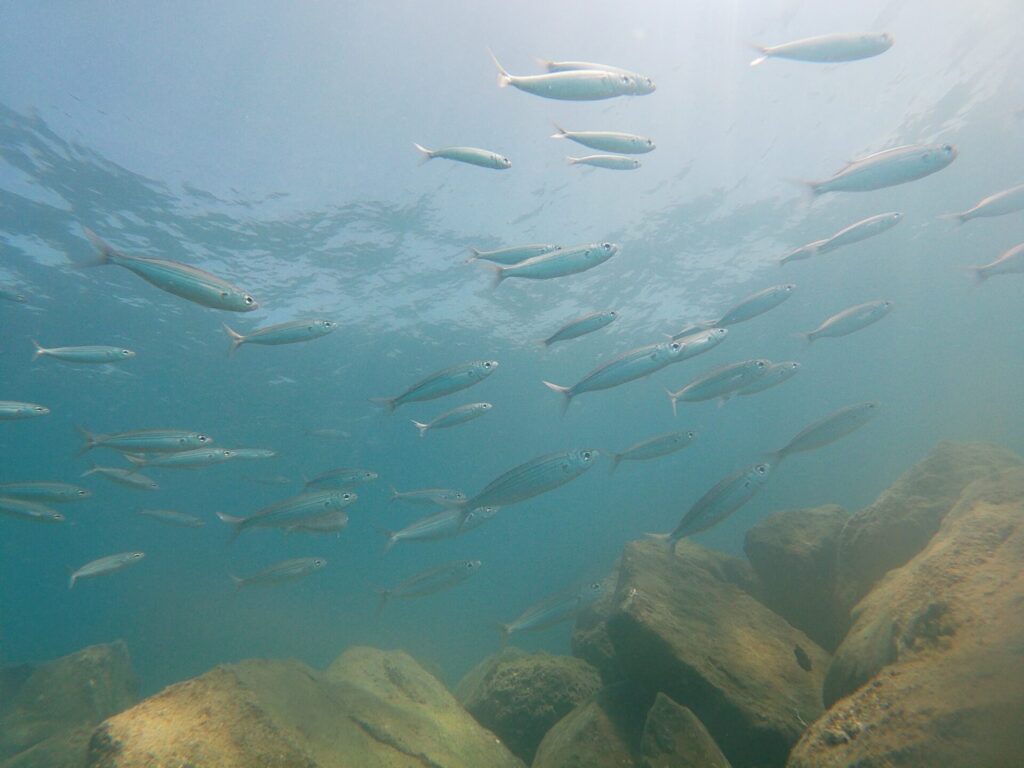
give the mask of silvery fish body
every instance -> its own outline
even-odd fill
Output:
[[[244,344],[273,345],[280,345],[304,342],[325,336],[337,328],[337,323],[323,319],[296,320],[265,327],[244,335],[237,332],[225,323],[223,327],[230,339],[229,354]]]
[[[422,155],[422,162],[435,158],[441,158],[492,169],[502,170],[511,168],[512,164],[508,158],[492,151],[471,147],[449,147],[432,150],[414,142],[415,147]]]
[[[135,489],[154,491],[159,489],[159,485],[154,480],[141,474],[136,471],[117,467],[106,467],[95,466],[82,473],[81,477],[98,474],[118,484]]]
[[[721,366],[707,373],[676,392],[666,390],[672,404],[674,416],[676,412],[677,401],[699,402],[715,398],[725,399],[765,374],[771,365],[769,360],[755,359]]]
[[[405,403],[435,399],[461,390],[481,382],[493,373],[498,367],[498,361],[488,360],[469,362],[438,371],[412,385],[401,394],[391,398],[375,398],[371,401],[386,406],[391,412]]]
[[[771,364],[764,374],[754,379],[744,386],[737,390],[735,394],[742,396],[754,394],[768,389],[782,383],[800,371],[801,363],[794,361],[785,361]]]
[[[687,447],[697,438],[698,434],[695,430],[685,430],[657,435],[634,445],[621,452],[609,454],[612,460],[610,472],[614,472],[620,462],[624,460],[647,460],[667,455]]]
[[[466,494],[460,490],[439,488],[420,489],[402,492],[392,488],[391,502],[398,501],[419,505],[431,505],[453,507],[458,507],[464,504],[467,500]]]
[[[99,265],[114,264],[130,270],[151,284],[167,292],[201,305],[227,311],[246,312],[255,310],[259,306],[252,296],[226,281],[198,268],[170,260],[132,256],[117,251],[88,228],[84,228],[85,233],[100,253]]]
[[[573,339],[596,331],[608,325],[617,319],[619,314],[615,311],[607,311],[595,312],[572,320],[541,342],[545,347],[558,342]]]
[[[584,165],[614,170],[631,170],[639,168],[641,164],[639,160],[632,158],[615,155],[600,154],[580,157],[568,156],[567,160],[570,165]]]
[[[172,510],[158,509],[147,509],[141,508],[136,511],[140,515],[146,517],[168,524],[181,527],[201,527],[205,525],[205,521],[196,516]]]
[[[212,438],[204,434],[185,430],[169,429],[136,430],[106,435],[92,433],[78,425],[77,429],[85,443],[78,453],[83,453],[96,447],[106,447],[125,453],[141,454],[150,453],[166,453],[184,451],[210,446],[214,442]]]
[[[651,78],[632,71],[611,65],[581,61],[563,61],[541,60],[541,64],[550,73],[580,71],[601,71],[629,77],[634,81],[633,87],[635,94],[644,95],[652,93],[657,89]]]
[[[782,58],[806,62],[827,63],[835,63],[859,60],[876,56],[888,50],[894,43],[893,37],[887,33],[878,34],[830,34],[808,38],[774,46],[754,46],[762,55],[749,63],[751,67],[759,65],[769,58]]]
[[[384,551],[388,552],[399,541],[434,541],[455,537],[480,526],[495,515],[498,510],[494,507],[483,507],[466,511],[459,508],[450,508],[420,519],[397,531],[384,531],[388,538]]]
[[[55,482],[15,482],[11,483],[0,484],[0,496],[31,500],[37,500],[61,503],[80,500],[91,496],[91,492],[87,489],[71,484]]]
[[[562,249],[560,245],[546,244],[530,244],[489,251],[483,251],[470,247],[472,254],[467,261],[483,260],[503,265],[517,264],[527,259],[546,254]]]
[[[258,586],[271,585],[295,580],[309,575],[318,570],[322,569],[327,563],[326,559],[317,557],[304,557],[284,560],[271,565],[248,577],[242,578],[229,573],[229,575],[237,590],[246,586]]]
[[[544,280],[576,274],[589,270],[605,262],[618,253],[619,246],[612,243],[595,243],[589,245],[566,248],[529,259],[514,265],[503,266],[490,264],[495,276],[493,285],[494,289],[506,278],[518,278]]]
[[[547,454],[518,465],[492,480],[486,487],[464,504],[465,508],[474,509],[480,507],[504,507],[521,502],[564,485],[590,469],[599,453],[592,449],[578,449]]]
[[[714,325],[718,327],[728,326],[749,320],[774,308],[790,297],[796,289],[795,284],[783,284],[770,287],[756,293],[746,298],[723,315]]]
[[[389,599],[398,598],[404,599],[429,595],[455,587],[478,572],[482,564],[480,560],[459,560],[425,570],[403,581],[389,589],[377,589],[380,600],[379,611]]]
[[[276,456],[276,452],[272,449],[260,448],[234,448],[230,449],[234,459],[253,460],[260,460],[272,458]]]
[[[348,526],[349,519],[348,514],[340,510],[323,516],[307,519],[285,528],[286,533],[302,532],[318,534],[333,533],[338,533]]]
[[[26,520],[37,522],[61,522],[65,519],[64,515],[35,501],[0,496],[0,513]]]
[[[137,467],[141,468],[146,467],[191,469],[209,466],[227,461],[235,457],[234,451],[227,449],[209,447],[169,453],[147,455],[143,454],[125,454],[126,458]]]
[[[24,294],[13,288],[8,286],[0,286],[0,300],[16,303],[25,303],[28,299]]]
[[[992,276],[1010,274],[1024,273],[1024,242],[1008,250],[1002,254],[994,261],[985,265],[968,267],[974,274],[977,280],[982,281]]]
[[[126,552],[100,558],[84,565],[71,574],[69,580],[69,589],[73,588],[78,580],[95,577],[115,572],[140,561],[144,556],[144,552]]]
[[[477,418],[489,412],[493,407],[491,403],[481,402],[460,406],[444,413],[427,423],[411,420],[419,431],[419,436],[424,437],[428,430],[450,428]]]
[[[498,625],[502,633],[503,645],[515,632],[526,632],[539,631],[575,618],[580,612],[607,591],[604,582],[593,581],[581,586],[574,586],[557,592],[530,606],[510,622]]]
[[[8,401],[0,400],[0,420],[15,420],[31,418],[46,415],[51,412],[48,407],[34,403],[18,401]]]
[[[249,517],[241,518],[231,516],[218,512],[218,517],[224,522],[232,526],[236,536],[252,528],[259,527],[286,528],[303,524],[309,520],[325,516],[342,509],[355,502],[358,498],[355,493],[338,489],[309,492],[294,496],[260,510]]]
[[[890,312],[893,306],[892,302],[888,300],[878,300],[851,307],[832,316],[822,323],[817,329],[803,334],[807,341],[812,342],[819,337],[840,337],[853,333],[878,321]]]
[[[311,479],[305,481],[305,486],[336,487],[348,487],[371,482],[378,479],[378,472],[361,468],[342,467],[327,471]]]
[[[780,264],[784,264],[790,261],[805,259],[815,255],[827,253],[842,247],[881,234],[902,221],[903,214],[899,212],[889,212],[869,217],[848,226],[828,238],[810,243],[795,250],[780,260]]]
[[[630,74],[598,70],[577,69],[530,76],[515,76],[507,72],[492,54],[495,64],[499,71],[498,86],[504,88],[510,85],[522,91],[545,98],[558,100],[581,101],[603,100],[622,96],[643,94],[647,85]]]
[[[792,453],[811,450],[830,444],[864,425],[879,412],[878,402],[865,402],[842,408],[813,423],[800,432],[785,446],[772,454],[772,461],[776,464]]]
[[[855,192],[868,191],[898,185],[922,178],[943,169],[957,158],[957,150],[952,144],[937,145],[908,145],[881,151],[851,162],[827,180],[807,182],[814,196],[830,192]]]
[[[634,134],[605,131],[568,131],[555,124],[557,132],[550,138],[571,140],[584,146],[604,152],[627,154],[639,154],[651,152],[656,148],[654,143],[651,139]]]
[[[1022,184],[984,198],[971,208],[963,212],[947,215],[947,217],[956,218],[961,224],[975,218],[999,216],[1024,210],[1024,184]]]
[[[683,538],[711,528],[732,514],[757,494],[768,480],[771,468],[770,464],[762,463],[744,469],[722,480],[713,487],[693,505],[674,530],[665,537],[671,545]]]
[[[34,361],[40,357],[50,357],[64,362],[84,364],[99,364],[119,362],[132,358],[136,355],[132,350],[110,346],[85,346],[44,348],[34,339],[35,351],[32,358]]]

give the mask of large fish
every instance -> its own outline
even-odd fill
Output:
[[[667,455],[687,447],[697,438],[698,434],[695,429],[661,434],[635,444],[621,452],[609,454],[612,461],[609,473],[614,472],[620,462],[624,460],[647,460]]]
[[[17,420],[31,418],[50,414],[50,408],[39,404],[29,402],[0,400],[0,420]]]
[[[642,95],[654,91],[653,85],[638,79],[634,74],[593,69],[575,69],[528,76],[515,76],[506,71],[492,52],[492,58],[499,72],[498,84],[502,89],[510,85],[522,91],[545,98],[558,100],[581,101],[601,100],[630,95]]]
[[[139,515],[171,525],[179,527],[188,527],[193,528],[205,526],[205,521],[196,516],[174,510],[138,508],[136,511]]]
[[[801,368],[801,363],[794,361],[783,361],[783,362],[771,364],[762,376],[757,377],[741,388],[736,391],[735,395],[742,396],[754,394],[765,390],[780,384],[796,374]]]
[[[392,487],[389,503],[397,501],[415,505],[432,505],[446,507],[459,507],[467,501],[467,497],[465,493],[459,490],[440,488],[434,488],[420,489],[402,492]]]
[[[592,449],[578,449],[547,454],[518,465],[494,479],[481,491],[462,505],[466,510],[482,507],[504,507],[523,501],[559,487],[578,477],[591,468],[599,453]]]
[[[152,453],[170,453],[208,447],[214,442],[212,438],[202,433],[184,430],[168,429],[137,430],[111,434],[95,434],[80,426],[75,426],[84,442],[79,454],[83,453],[97,447],[104,447],[113,449],[123,453],[141,454]]]
[[[995,260],[985,265],[970,266],[965,268],[972,272],[978,282],[982,282],[992,276],[1024,273],[1024,242],[1006,251]]]
[[[575,319],[567,323],[548,337],[539,342],[546,347],[558,342],[573,339],[591,333],[608,325],[618,318],[618,313],[613,310],[596,312]]]
[[[387,407],[390,412],[407,403],[435,399],[461,390],[481,382],[493,373],[498,367],[498,362],[493,360],[484,360],[460,364],[434,373],[412,385],[399,395],[389,398],[372,398],[371,402]]]
[[[984,198],[968,210],[959,213],[945,214],[943,218],[953,218],[962,224],[976,218],[1000,216],[1024,210],[1024,183]]]
[[[546,280],[584,272],[602,264],[618,253],[619,246],[612,243],[594,243],[587,245],[561,249],[514,264],[505,266],[491,263],[484,264],[493,271],[494,277],[491,288],[497,288],[506,278],[519,278],[537,280]]]
[[[698,402],[718,398],[722,404],[732,395],[766,373],[771,365],[769,360],[762,359],[754,359],[726,365],[718,367],[700,377],[676,392],[666,389],[667,394],[671,402],[674,416],[677,412],[677,402],[681,400],[688,402]]]
[[[638,154],[651,152],[656,148],[654,143],[651,139],[634,134],[605,131],[568,131],[555,124],[556,132],[550,138],[559,139],[567,139],[587,147],[601,151],[624,154]]]
[[[135,357],[135,352],[128,349],[110,346],[84,346],[45,348],[33,339],[35,351],[32,357],[33,361],[41,357],[50,357],[65,362],[83,364],[99,364],[119,362]]]
[[[362,468],[342,467],[327,471],[304,481],[306,487],[314,486],[323,487],[348,487],[375,481],[379,476],[377,472]]]
[[[657,89],[651,78],[633,71],[610,65],[592,62],[580,61],[557,61],[541,59],[540,63],[550,73],[591,70],[608,72],[629,77],[634,80],[634,87],[638,94],[644,95],[652,93]]]
[[[881,151],[853,161],[826,180],[805,182],[814,196],[832,192],[856,192],[869,191],[902,184],[919,179],[941,170],[953,162],[957,156],[957,149],[951,144],[936,145],[908,145]]]
[[[508,158],[492,151],[471,147],[449,147],[432,150],[414,142],[415,147],[421,154],[421,162],[425,162],[434,158],[442,158],[486,168],[503,170],[511,168],[512,164]]]
[[[144,552],[126,552],[100,558],[89,562],[73,572],[69,578],[69,589],[73,588],[78,580],[95,577],[115,572],[140,561],[144,556]]]
[[[746,298],[730,309],[719,319],[712,324],[713,327],[722,327],[734,325],[754,318],[776,307],[792,296],[796,288],[795,284],[781,284],[764,289]]]
[[[476,248],[470,247],[471,255],[466,262],[482,260],[504,265],[510,265],[519,263],[527,259],[546,254],[561,249],[560,245],[546,244],[529,244],[488,251],[483,251]]]
[[[631,170],[639,168],[641,164],[639,160],[632,158],[615,155],[601,154],[578,157],[571,156],[567,157],[568,164],[573,165],[583,165],[613,170]]]
[[[510,622],[497,624],[502,636],[502,645],[506,644],[511,635],[518,632],[530,632],[539,631],[573,619],[585,608],[606,592],[605,582],[593,581],[580,586],[573,586],[559,591],[530,606]]]
[[[792,251],[780,260],[780,265],[793,261],[806,259],[816,255],[827,253],[842,247],[877,235],[893,227],[902,220],[903,214],[899,212],[889,212],[872,216],[845,227],[828,238],[810,243]]]
[[[84,499],[92,495],[90,490],[75,485],[57,482],[23,482],[0,483],[0,496],[22,499],[62,503]]]
[[[295,580],[305,577],[323,568],[327,563],[326,559],[318,557],[305,557],[284,560],[273,564],[248,577],[242,578],[230,573],[228,574],[237,590],[247,586],[263,586],[277,584]]]
[[[755,496],[768,480],[772,465],[762,463],[744,469],[720,481],[701,497],[688,511],[673,531],[667,534],[653,534],[652,538],[663,540],[672,546],[681,539],[709,529],[729,516]]]
[[[336,489],[310,492],[294,496],[264,508],[247,517],[234,517],[221,512],[217,512],[218,519],[233,527],[233,537],[253,528],[259,527],[272,528],[289,528],[304,524],[308,521],[325,516],[343,509],[356,501],[359,497],[353,492]]]
[[[485,402],[480,402],[460,406],[441,414],[429,422],[412,421],[419,431],[420,437],[424,437],[428,431],[438,429],[450,428],[477,418],[489,412],[493,407],[491,403]]]
[[[280,345],[304,342],[325,336],[337,328],[337,323],[329,320],[322,319],[290,321],[258,329],[248,334],[240,334],[224,323],[223,328],[230,338],[229,355],[239,348],[242,344],[274,345]]]
[[[94,466],[82,473],[82,477],[98,474],[115,483],[138,490],[154,491],[159,489],[159,485],[154,480],[139,473],[134,469],[126,469],[118,467],[108,467]]]
[[[754,46],[762,55],[750,62],[751,67],[757,66],[770,58],[781,58],[799,61],[821,63],[834,63],[854,61],[881,55],[893,45],[894,39],[888,32],[878,34],[828,34],[794,41],[774,46]]]
[[[825,446],[847,435],[864,425],[878,413],[879,407],[878,402],[864,402],[842,408],[813,423],[801,431],[784,446],[767,457],[772,463],[776,465],[788,456],[794,453],[811,450]]]
[[[236,457],[233,450],[219,448],[201,448],[178,452],[146,455],[126,453],[125,457],[138,469],[149,467],[163,468],[196,469],[222,463]]]
[[[36,522],[63,522],[65,518],[63,514],[35,501],[0,496],[0,513],[25,520]]]
[[[457,536],[478,527],[488,520],[494,517],[498,510],[496,507],[484,507],[466,511],[456,508],[449,508],[417,520],[397,531],[382,529],[387,539],[384,550],[385,554],[396,544],[401,541],[423,542],[440,540]]]
[[[459,560],[425,570],[388,589],[382,588],[376,589],[379,597],[378,613],[382,610],[387,601],[394,598],[405,599],[429,595],[455,587],[478,572],[482,564],[480,560]]]
[[[893,302],[886,300],[877,300],[848,308],[828,318],[815,330],[801,334],[809,343],[820,337],[841,337],[858,331],[878,321],[888,314],[893,307]]]

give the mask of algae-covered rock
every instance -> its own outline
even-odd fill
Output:
[[[509,654],[506,648],[504,653],[488,658],[467,674],[466,685],[460,682],[455,695],[468,712],[482,725],[497,735],[512,752],[527,763],[532,761],[538,745],[550,728],[583,701],[590,699],[601,687],[600,677],[596,670],[581,659],[544,653],[524,654]]]
[[[642,737],[640,750],[643,757],[643,768],[730,768],[729,763],[699,719],[688,709],[679,705],[663,694],[659,693],[647,716]]]
[[[83,768],[86,762],[87,748],[95,723],[60,731],[6,760],[0,761],[0,768]]]
[[[827,679],[828,700],[840,698],[826,715],[812,725],[791,755],[789,768],[942,766],[948,768],[1024,766],[1024,468],[971,484],[924,551],[904,566],[890,573],[854,610],[854,625],[837,651]]]
[[[423,765],[441,765],[452,768],[488,765],[500,768],[523,768],[521,763],[459,707],[446,688],[403,653],[355,647],[345,653],[322,675],[295,661],[250,661],[218,667],[197,678],[174,685],[102,724],[91,738],[88,767],[93,768],[152,768],[156,766],[189,766],[193,768],[404,768]]]
[[[776,513],[760,521],[746,533],[744,550],[762,586],[762,600],[765,605],[780,615],[828,651],[834,650],[846,629],[846,614],[836,603],[834,565],[840,532],[850,515],[835,504],[812,509],[792,510]]]
[[[781,766],[803,729],[801,720],[811,721],[821,712],[820,691],[828,655],[811,640],[709,566],[707,550],[685,540],[673,552],[657,542],[631,542],[623,553],[616,609],[608,621],[608,631],[619,660],[631,679],[693,710],[734,766]],[[806,652],[812,669],[804,670],[794,657],[794,647],[798,645]]]
[[[943,442],[926,458],[903,475],[870,506],[851,516],[840,537],[836,566],[837,595],[843,611],[848,611],[891,569],[901,566],[922,550],[938,529],[942,519],[957,501],[964,489],[973,481],[1022,464],[1021,458],[1005,448],[985,443],[965,443]]]

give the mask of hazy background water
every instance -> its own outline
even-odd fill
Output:
[[[281,455],[271,462],[235,462],[193,473],[152,472],[163,488],[148,495],[89,478],[93,498],[64,508],[68,523],[46,527],[0,518],[0,660],[39,660],[123,636],[147,691],[223,662],[252,656],[293,656],[321,666],[351,643],[403,648],[451,681],[499,644],[494,625],[569,581],[606,572],[627,539],[666,529],[715,481],[782,444],[809,422],[851,401],[878,399],[883,412],[872,424],[836,445],[786,461],[761,496],[699,542],[737,553],[752,522],[779,509],[836,502],[855,510],[942,439],[986,439],[1022,450],[1020,283],[1012,276],[975,288],[961,266],[986,262],[1024,238],[1021,214],[956,227],[936,217],[1024,180],[1021,8],[1015,0],[974,5],[909,1],[835,5],[806,2],[515,3],[184,3],[160,9],[127,2],[6,4],[0,16],[0,282],[25,291],[28,305],[0,304],[0,397],[45,403],[52,415],[0,427],[0,480],[73,480],[90,465],[75,457],[75,423],[100,431],[177,426],[207,431],[223,446],[271,446]],[[693,426],[701,438],[682,454],[609,472],[606,462],[559,491],[507,510],[484,527],[450,543],[399,545],[384,558],[378,527],[401,527],[420,510],[386,504],[389,489],[441,485],[473,492],[508,467],[547,451],[576,447],[621,449],[656,432]],[[570,385],[600,360],[721,312],[755,290],[790,280],[800,287],[790,302],[734,330],[718,350],[619,389],[579,397],[564,419],[542,378]],[[246,514],[300,489],[257,485],[259,475],[298,476],[345,464],[374,468],[382,480],[360,490],[349,529],[338,538],[252,533],[232,545],[213,512]],[[167,296],[119,268],[77,269],[92,257],[82,223],[129,252],[194,262],[250,290],[263,307],[247,317],[216,312]],[[539,72],[534,56],[607,62],[649,74],[659,87],[653,96],[594,103],[559,103],[496,87],[488,45],[514,74]],[[829,196],[808,206],[789,179],[826,177],[852,157],[899,143],[955,142],[961,154],[951,167],[920,182],[861,195]],[[545,284],[511,280],[491,294],[484,269],[463,263],[467,244],[617,241],[623,252],[590,273]],[[715,365],[755,356],[802,361],[802,373],[777,389],[726,404],[683,405],[674,421],[665,394]],[[749,41],[776,43],[827,31],[888,30],[897,42],[884,56],[839,67],[772,61],[751,71]],[[553,121],[572,129],[626,130],[651,136],[659,146],[635,173],[587,172],[564,163],[580,147],[548,139]],[[384,415],[366,399],[393,394],[435,369],[481,357],[500,360],[499,372],[471,391]],[[377,620],[373,590],[433,564],[464,556],[483,559],[482,573],[453,592],[391,605]],[[338,320],[337,332],[306,346],[243,349],[229,360],[221,321],[245,329],[306,315]],[[868,215],[903,210],[905,221],[883,236],[811,261],[775,267],[778,256]],[[846,306],[878,298],[895,300],[893,315],[857,335],[804,347],[794,335]],[[233,595],[227,572],[249,573],[280,558],[326,556],[329,568],[298,584]],[[30,364],[31,337],[45,344],[123,344],[139,357],[113,369],[70,368],[49,359]],[[412,143],[484,146],[512,157],[513,170],[499,173],[437,160],[418,168]],[[531,344],[577,313],[617,308],[622,318],[603,332],[544,351]],[[66,590],[66,568],[126,548],[146,550],[146,561],[126,572]],[[410,422],[477,399],[495,403],[494,412],[469,425],[419,439]],[[132,516],[137,506],[172,507],[204,516],[205,528],[184,531]],[[565,626],[516,643],[566,652]],[[329,442],[306,434],[316,428],[344,429],[351,437]]]

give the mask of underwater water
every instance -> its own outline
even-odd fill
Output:
[[[0,35],[0,285],[26,301],[0,300],[0,399],[43,404],[49,415],[0,422],[0,483],[55,480],[89,488],[89,498],[57,506],[67,519],[51,525],[0,515],[0,662],[39,661],[123,637],[146,694],[230,660],[293,657],[319,667],[353,644],[404,649],[450,684],[501,645],[498,625],[563,587],[605,577],[628,540],[666,531],[716,482],[781,448],[805,426],[849,404],[877,400],[878,415],[840,441],[786,459],[756,496],[696,541],[735,554],[752,524],[778,510],[837,502],[851,511],[867,504],[941,439],[987,440],[1023,452],[1021,275],[999,275],[976,285],[965,267],[988,263],[1024,239],[1024,212],[959,224],[942,216],[1024,182],[1024,92],[1020,2],[936,3],[914,0],[835,4],[774,0],[763,2],[540,3],[364,3],[7,4]],[[504,471],[545,453],[596,448],[596,465],[564,486],[503,508],[477,529],[431,543],[400,542],[384,555],[385,535],[437,509],[389,501],[391,489],[450,488],[473,496]],[[730,329],[717,348],[620,386],[576,396],[568,410],[543,381],[569,386],[604,361],[724,313],[751,294],[787,282],[798,286],[784,303]],[[84,472],[96,464],[131,468],[119,452],[99,447],[81,455],[76,425],[103,434],[154,428],[201,431],[220,448],[272,448],[273,458],[229,461],[200,469],[146,468],[160,489],[142,492]],[[243,517],[303,491],[303,479],[337,467],[370,468],[380,478],[356,488],[347,528],[335,535],[253,529],[235,539],[216,513]],[[540,74],[537,56],[609,63],[652,77],[656,92],[599,101],[553,100],[498,86],[488,48],[514,74]],[[118,265],[85,267],[98,256],[83,226],[125,253],[195,265],[251,293],[260,308],[247,314],[212,309],[160,290]],[[889,147],[954,144],[956,161],[924,178],[871,191],[810,195],[791,179],[825,179],[854,159]],[[471,248],[608,242],[621,250],[594,269],[546,280],[507,279],[492,290],[490,269],[467,261]],[[666,395],[720,365],[758,358],[802,364],[794,378],[755,395],[671,406]],[[771,45],[829,32],[891,32],[896,44],[879,56],[836,65],[772,59],[752,68],[752,41]],[[555,124],[569,130],[629,132],[654,139],[635,170],[576,167],[565,160],[597,152],[551,135]],[[476,360],[498,360],[496,371],[471,388],[387,411],[370,399],[396,396],[434,371]],[[480,572],[451,590],[379,606],[377,592],[424,570],[461,558],[481,560]],[[280,346],[245,344],[229,357],[224,322],[239,332],[310,317],[338,323],[322,338]],[[779,267],[786,253],[873,215],[901,211],[899,226],[860,242]],[[845,308],[876,300],[893,301],[892,313],[856,333],[809,343],[798,337]],[[661,458],[612,465],[608,454],[674,429],[698,432],[691,446]],[[280,560],[322,557],[327,565],[287,584],[235,589],[229,574],[249,576]],[[110,364],[75,364],[33,355],[33,339],[44,346],[115,345],[136,356]],[[421,165],[414,144],[481,147],[512,159],[505,171],[437,158]],[[619,314],[608,327],[546,348],[536,343],[575,317],[606,309]],[[105,555],[144,551],[141,562],[68,588],[68,572]],[[485,401],[494,407],[479,418],[420,437],[411,420],[427,421],[457,406]],[[514,638],[523,648],[568,653],[569,624]],[[137,514],[138,508],[175,510],[202,518],[202,527],[175,527]]]

